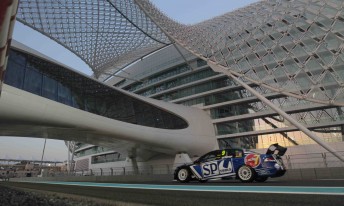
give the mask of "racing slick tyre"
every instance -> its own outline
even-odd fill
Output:
[[[184,167],[180,168],[179,168],[177,172],[177,176],[176,177],[178,181],[182,183],[186,183],[190,181],[191,179],[191,173],[188,168]]]
[[[264,182],[269,178],[267,177],[256,177],[255,180],[257,182]]]
[[[253,179],[254,181],[256,175],[254,170],[250,167],[246,165],[244,165],[240,167],[237,173],[237,175],[241,182],[246,182],[244,183],[253,182]]]

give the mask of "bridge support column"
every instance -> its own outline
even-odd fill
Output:
[[[125,168],[126,173],[135,175],[139,174],[139,171],[137,162],[136,157],[137,159],[136,150],[137,149],[133,148],[132,149],[128,151],[128,155],[126,159]]]
[[[17,13],[18,4],[18,0],[1,0],[0,3],[0,97],[1,95],[2,85],[4,78],[4,74],[6,69],[9,50],[11,43],[14,26],[15,22],[15,18]]]
[[[187,153],[178,153],[180,154],[176,154],[173,166],[173,170],[177,167],[184,164],[193,162]]]

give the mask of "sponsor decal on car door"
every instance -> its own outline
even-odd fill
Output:
[[[245,164],[253,168],[258,168],[256,167],[260,166],[261,162],[261,159],[259,154],[248,154],[245,158]]]
[[[202,170],[203,178],[206,178],[220,176],[224,176],[227,174],[233,173],[233,165],[231,159],[224,159],[220,160],[217,160],[205,163],[202,163],[201,166]]]

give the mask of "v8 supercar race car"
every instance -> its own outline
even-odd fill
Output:
[[[239,179],[243,182],[251,182],[253,181],[262,182],[266,181],[270,177],[279,177],[284,175],[286,171],[285,167],[281,158],[286,152],[287,148],[282,147],[277,144],[273,144],[267,150],[266,154],[260,154],[250,151],[245,151],[242,149],[225,149],[212,151],[202,156],[192,163],[177,167],[174,173],[174,179],[184,183],[193,180],[197,180],[201,182],[205,182],[210,179],[214,179],[221,178],[225,179],[230,178],[235,178]]]

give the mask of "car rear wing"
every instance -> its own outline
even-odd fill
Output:
[[[266,153],[267,154],[276,154],[280,156],[283,156],[287,150],[287,148],[281,146],[277,143],[275,144],[270,145]]]

